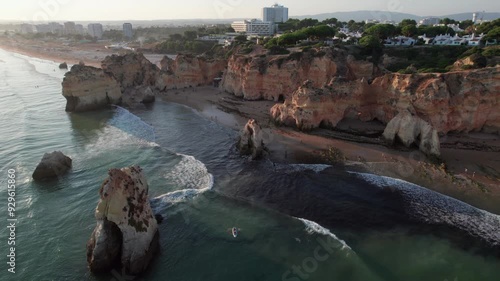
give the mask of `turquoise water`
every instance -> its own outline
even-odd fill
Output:
[[[137,164],[144,168],[150,187],[153,209],[166,218],[160,226],[161,252],[146,273],[135,280],[418,280],[500,280],[500,260],[494,252],[486,251],[475,240],[456,234],[455,230],[424,224],[402,215],[399,195],[387,194],[370,183],[337,168],[318,165],[286,165],[265,161],[253,163],[239,157],[233,149],[237,132],[204,118],[189,108],[159,101],[152,107],[132,110],[117,108],[73,115],[64,111],[65,101],[61,94],[61,84],[64,73],[54,63],[11,53],[0,50],[0,111],[2,123],[0,127],[0,206],[1,280],[133,280],[120,272],[98,277],[89,274],[86,265],[86,243],[95,225],[94,212],[98,199],[98,190],[109,169]],[[43,154],[58,149],[73,159],[73,169],[66,175],[52,182],[40,184],[31,181],[31,175]],[[15,169],[17,177],[16,206],[16,274],[7,272],[7,169]],[[235,239],[227,230],[234,226],[241,228],[241,234]],[[494,227],[499,218],[495,214],[484,213]]]

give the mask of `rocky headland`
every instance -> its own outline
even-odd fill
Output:
[[[157,223],[149,202],[149,188],[143,172],[139,166],[120,169],[110,169],[108,178],[103,183],[99,191],[100,199],[95,212],[97,224],[87,244],[87,259],[90,270],[95,273],[110,271],[113,267],[122,267],[128,274],[138,274],[146,270],[154,255],[159,249],[159,235]]]
[[[482,162],[485,158],[476,154],[500,151],[497,141],[500,129],[499,94],[500,66],[444,73],[424,73],[406,74],[392,73],[384,68],[390,59],[386,55],[381,63],[375,64],[368,60],[356,59],[348,50],[333,48],[292,49],[290,54],[272,55],[262,48],[243,55],[236,50],[227,60],[180,54],[174,59],[166,57],[156,65],[149,62],[140,54],[128,54],[124,56],[109,56],[103,62],[102,73],[108,80],[107,87],[119,88],[121,103],[127,105],[153,101],[157,97],[191,106],[203,112],[221,111],[235,116],[239,123],[234,127],[234,120],[227,120],[225,124],[238,129],[245,127],[249,119],[255,119],[265,133],[264,140],[273,158],[285,161],[293,155],[285,138],[301,138],[292,148],[309,154],[328,150],[332,145],[340,148],[349,160],[361,163],[365,171],[403,179],[427,186],[434,184],[443,177],[449,187],[456,184],[477,185],[482,190],[493,190],[498,184],[499,167],[488,158],[485,163],[465,165],[471,161]],[[402,155],[415,148],[419,149],[426,155],[446,163],[447,170],[439,168],[432,170],[432,181],[414,174],[410,176],[395,171],[404,171],[417,165],[426,173],[431,170],[423,162],[414,160]],[[65,89],[84,87],[92,88],[91,84],[76,83],[62,83]],[[104,90],[99,90],[101,101],[97,109],[109,103]],[[221,78],[219,88],[213,88],[214,78]],[[469,133],[486,133],[488,136],[469,137]],[[469,175],[465,173],[472,168],[478,173]],[[282,146],[276,144],[276,138],[287,144]],[[208,117],[221,121],[223,115]],[[455,175],[466,179],[456,181]],[[400,156],[388,158],[389,153]],[[78,77],[78,73],[67,74]]]
[[[90,66],[76,65],[66,74],[62,84],[63,90],[63,95],[67,100],[66,111],[74,112],[98,109],[114,104],[123,104],[132,107],[140,103],[147,103],[154,102],[155,98],[159,91],[182,88],[211,85],[216,77],[220,76],[226,65],[226,60],[211,60],[201,57],[195,57],[188,55],[179,55],[175,60],[165,57],[161,62],[161,68],[151,62],[142,53],[129,53],[124,55],[114,55],[108,56],[102,61],[101,68],[97,68]]]

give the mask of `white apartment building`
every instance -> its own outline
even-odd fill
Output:
[[[275,27],[273,22],[266,22],[255,19],[251,19],[253,20],[236,21],[231,24],[231,27],[238,33],[244,33],[248,35],[269,36],[274,34]]]
[[[65,22],[64,25],[64,33],[68,35],[72,34],[76,34],[76,24],[73,22]]]
[[[131,23],[124,23],[123,26],[123,33],[126,38],[130,38],[129,39],[133,37],[133,27]]]
[[[274,4],[273,6],[269,7],[264,7],[262,11],[262,18],[263,22],[282,23],[288,21],[288,8],[278,4]]]
[[[440,22],[440,18],[430,17],[429,18],[425,18],[421,20],[420,19],[419,25],[428,25],[432,26],[436,24],[439,24]]]
[[[31,24],[24,23],[22,24],[21,25],[21,32],[22,34],[26,34],[33,33],[34,31],[34,26]]]
[[[89,35],[98,39],[101,39],[103,35],[103,28],[102,24],[98,23],[93,23],[88,25],[88,31]]]

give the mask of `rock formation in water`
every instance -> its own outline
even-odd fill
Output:
[[[176,59],[172,60],[166,57],[161,61],[162,69],[159,68],[140,53],[129,53],[125,55],[114,55],[106,57],[102,62],[102,69],[77,65],[72,67],[71,71],[67,73],[63,82],[63,94],[67,100],[66,111],[84,111],[102,108],[111,104],[119,104],[123,103],[128,106],[134,106],[140,103],[154,103],[157,92],[169,89],[211,85],[216,77],[220,76],[228,63],[224,60],[211,60],[201,57],[196,57],[188,55],[178,55]]]
[[[128,274],[137,274],[143,272],[148,266],[154,255],[159,249],[159,234],[156,220],[150,206],[148,195],[148,184],[140,166],[120,169],[110,169],[109,175],[100,188],[100,200],[97,206],[95,214],[97,225],[87,244],[87,259],[90,270],[95,273],[109,271],[115,266],[121,266]]]
[[[101,69],[88,66],[74,65],[69,72],[66,73],[62,83],[63,91],[63,96],[67,99],[66,111],[75,112],[87,111],[102,108],[111,104],[117,104],[121,103],[122,97],[120,86],[116,80],[110,75],[106,73]]]
[[[64,175],[72,166],[72,159],[65,155],[59,151],[54,152],[50,153],[45,153],[41,161],[37,166],[32,176],[34,180],[40,181],[55,178]]]
[[[222,59],[208,59],[202,56],[182,55],[178,55],[175,60],[173,60],[166,56],[164,58],[161,62],[161,73],[157,82],[156,85],[159,90],[164,90],[211,85],[214,79],[220,77],[227,66],[227,61]]]
[[[253,160],[257,159],[261,157],[264,151],[264,145],[263,141],[262,130],[260,126],[254,119],[250,119],[242,130],[238,144],[238,147],[242,155],[251,155]]]
[[[440,142],[438,132],[427,122],[413,115],[408,110],[403,110],[394,118],[389,122],[382,136],[391,144],[393,144],[397,141],[399,141],[407,147],[411,147],[413,145],[417,145],[422,152],[429,156],[440,157]]]
[[[310,80],[314,87],[319,88],[327,84],[334,77],[340,77],[347,80],[363,79],[368,80],[373,78],[379,72],[372,62],[354,60],[353,56],[348,56],[346,51],[338,49],[326,48],[319,50],[312,49],[304,52],[296,52],[289,55],[272,55],[253,56],[245,55],[233,55],[228,62],[228,66],[221,84],[221,88],[230,93],[248,100],[256,100],[263,99],[275,101],[289,97],[305,80]]]
[[[123,92],[127,89],[139,86],[150,86],[154,87],[159,75],[159,68],[140,53],[130,53],[123,55],[114,55],[108,56],[102,61],[101,66],[104,71],[114,77],[119,83]]]
[[[282,104],[275,105],[271,110],[272,119],[288,125],[294,125],[302,129],[309,129],[325,125],[334,127],[344,118],[358,119],[362,121],[378,120],[387,124],[400,112],[407,109],[414,115],[427,122],[440,133],[481,131],[500,134],[500,67],[477,70],[439,74],[389,74],[376,78],[370,84],[365,80],[348,80],[341,77],[335,78],[327,86],[318,88],[311,82],[305,83],[297,90]]]
[[[66,62],[64,62],[59,65],[59,69],[68,69],[68,66]]]

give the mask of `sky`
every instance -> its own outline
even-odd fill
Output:
[[[275,1],[244,0],[97,0],[3,0],[0,9],[0,20],[31,21],[43,21],[72,20],[76,21],[99,20],[142,20],[165,19],[183,19],[206,18],[215,19],[222,18],[260,18],[262,7],[273,5]],[[341,11],[372,10],[393,11],[414,14],[422,16],[434,16],[477,11],[500,12],[500,1],[496,0],[349,0],[345,1],[325,0],[282,0],[277,2],[288,7],[290,16],[308,15]]]

